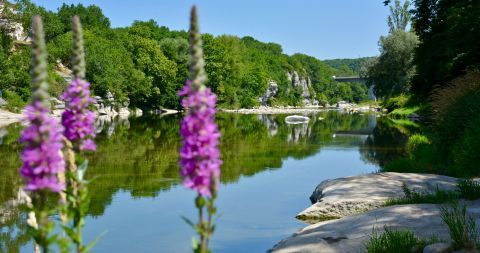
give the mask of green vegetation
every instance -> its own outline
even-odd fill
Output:
[[[480,2],[464,0],[460,1],[447,1],[413,0],[411,31],[407,32],[403,28],[410,15],[407,11],[408,3],[402,4],[397,0],[391,7],[390,20],[402,25],[390,24],[390,39],[380,38],[381,54],[377,61],[363,66],[370,84],[375,84],[377,95],[386,99],[381,104],[390,111],[389,116],[397,118],[405,118],[414,113],[426,119],[426,125],[413,133],[428,136],[428,142],[423,141],[419,146],[406,151],[404,157],[390,162],[383,166],[382,171],[421,172],[439,173],[459,177],[478,176],[480,172],[478,168],[478,154],[480,150],[480,116],[480,52],[478,45],[480,26],[479,20]],[[411,138],[411,143],[422,140],[416,137]],[[384,1],[388,4],[394,1]],[[380,65],[383,55],[384,61]]]
[[[454,203],[447,206],[443,206],[441,209],[441,215],[442,219],[447,225],[449,229],[450,236],[452,239],[454,248],[457,249],[475,250],[479,244],[479,230],[476,225],[475,219],[467,214],[466,208],[465,204],[461,209],[458,203]]]
[[[480,199],[480,183],[469,179],[467,180],[462,180],[456,184],[456,191],[444,191],[437,188],[436,192],[431,193],[419,192],[409,189],[407,185],[403,184],[402,189],[405,196],[401,198],[388,200],[385,204],[386,206],[408,204],[418,204],[422,203],[439,204],[457,201],[459,199],[475,200]]]
[[[395,109],[389,113],[390,116],[395,117],[406,117],[414,113],[416,113],[420,111],[420,106],[415,106],[411,107],[407,107],[399,108]]]
[[[480,183],[477,181],[472,180],[468,179],[470,180],[463,180],[457,184],[457,189],[460,194],[461,197],[468,200],[475,200],[480,199]]]
[[[380,52],[380,56],[372,61],[365,64],[365,69],[368,85],[374,85],[375,95],[380,98],[388,98],[409,92],[411,84],[410,81],[416,71],[413,63],[414,55],[414,51],[419,42],[417,36],[414,32],[406,31],[407,26],[410,21],[411,17],[409,10],[411,2],[407,1],[401,6],[400,1],[395,1],[395,6],[390,6],[390,10],[391,14],[388,18],[388,24],[390,28],[390,32],[388,36],[381,36],[379,42]]]
[[[338,59],[324,60],[323,62],[329,66],[335,69],[334,75],[338,76],[357,76],[361,74],[362,70],[362,68],[366,63],[367,62],[375,59],[375,57],[361,57],[363,58],[349,59]]]
[[[371,85],[375,85],[375,93],[378,97],[385,98],[406,93],[410,90],[410,78],[413,76],[414,72],[413,58],[414,56],[413,52],[418,43],[418,37],[413,33],[400,30],[394,30],[388,36],[380,38],[380,55],[371,65],[367,72],[367,82]]]
[[[32,15],[38,14],[43,17],[48,47],[53,95],[58,96],[65,87],[65,82],[56,72],[59,68],[59,62],[70,68],[70,53],[71,37],[69,19],[75,14],[79,15],[84,25],[84,32],[86,52],[87,78],[92,84],[94,95],[104,96],[110,90],[118,102],[130,101],[130,106],[145,109],[170,108],[179,108],[178,90],[182,87],[188,76],[188,39],[186,31],[174,31],[159,25],[154,21],[136,21],[129,27],[111,28],[109,20],[98,6],[71,5],[63,4],[55,13],[26,0],[17,0],[13,8],[19,10],[17,14],[8,13],[8,18],[21,23],[28,31]],[[275,81],[278,85],[278,94],[267,102],[271,105],[303,105],[302,87],[294,87],[286,74],[297,72],[300,78],[312,81],[309,90],[310,97],[318,100],[323,104],[345,100],[351,102],[361,102],[367,99],[367,89],[364,85],[356,84],[338,83],[331,77],[344,70],[332,67],[313,57],[301,54],[289,56],[284,54],[281,46],[274,43],[264,43],[247,36],[242,38],[226,35],[215,37],[209,34],[203,34],[206,68],[209,85],[218,96],[219,107],[237,108],[242,107],[251,107],[259,105],[258,98],[264,94],[270,81]],[[1,31],[0,44],[0,91],[8,90],[20,96],[23,101],[28,101],[30,81],[28,73],[29,47],[11,40]],[[355,63],[349,64],[355,72],[359,67],[360,60]]]
[[[368,253],[401,253],[410,252],[415,247],[422,249],[426,246],[426,242],[422,240],[415,236],[413,232],[406,230],[394,230],[386,226],[385,225],[383,233],[379,233],[374,226],[370,239],[364,244],[365,250]]]
[[[480,26],[477,19],[480,15],[480,2],[467,0],[451,1],[443,0],[439,1],[421,0],[414,0],[415,6],[413,27],[421,42],[415,52],[415,63],[417,71],[412,84],[412,92],[427,98],[437,85],[442,87],[455,78],[464,75],[468,69],[480,67],[480,53],[478,42],[480,39]]]
[[[403,185],[402,188],[405,195],[403,198],[395,199],[391,199],[386,202],[385,206],[399,205],[408,204],[419,204],[421,203],[438,204],[444,203],[458,199],[459,195],[455,192],[443,191],[438,189],[433,193],[424,193],[415,191],[410,189],[405,185]]]

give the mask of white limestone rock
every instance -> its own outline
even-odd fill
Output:
[[[387,200],[404,196],[402,188],[404,184],[410,189],[421,192],[434,192],[438,189],[449,191],[455,190],[458,179],[452,177],[430,174],[402,173],[386,172],[341,178],[324,181],[316,187],[310,198],[312,205],[297,215],[297,218],[306,221],[310,223],[318,221],[340,218],[378,208],[383,206]]]

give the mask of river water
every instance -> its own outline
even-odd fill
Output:
[[[384,163],[401,155],[406,138],[400,129],[393,127],[389,120],[374,114],[347,114],[335,111],[327,111],[306,115],[312,120],[307,124],[290,125],[285,123],[285,115],[254,115],[220,114],[217,119],[222,135],[220,148],[223,160],[221,186],[218,201],[217,229],[211,243],[213,252],[265,252],[280,240],[306,225],[293,217],[310,205],[309,196],[318,184],[323,180],[378,171]],[[117,120],[103,119],[97,122],[97,136],[98,151],[88,156],[90,164],[87,176],[92,180],[89,188],[92,198],[85,233],[86,242],[101,234],[105,234],[91,252],[191,252],[190,248],[193,231],[180,217],[196,220],[194,205],[195,194],[182,186],[178,175],[179,123],[181,119],[178,114],[162,117],[146,117]],[[26,233],[25,215],[14,202],[23,180],[18,176],[20,146],[17,142],[21,125],[17,124],[0,130],[0,252],[32,252],[32,245]]]

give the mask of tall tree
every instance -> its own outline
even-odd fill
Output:
[[[413,33],[399,30],[394,32],[386,37],[381,37],[379,42],[381,54],[373,65],[371,65],[368,71],[368,81],[370,85],[375,85],[375,94],[380,97],[389,97],[410,91],[410,80],[413,75],[415,70],[413,62],[414,52],[415,49],[418,44],[418,37]]]
[[[415,63],[417,66],[417,74],[414,78],[412,88],[415,93],[425,97],[429,95],[434,86],[438,85],[442,86],[457,77],[462,75],[470,68],[480,68],[480,1],[464,0],[415,0],[416,10],[414,11],[413,26],[416,32],[419,36],[421,42],[415,53]]]
[[[404,31],[406,31],[406,29],[410,21],[411,21],[412,15],[409,11],[410,6],[410,2],[408,0],[403,3],[403,6],[400,1],[401,0],[395,0],[395,4],[394,5],[390,5],[390,14],[387,19],[388,23],[388,25],[390,28],[390,33],[392,33],[399,30]]]

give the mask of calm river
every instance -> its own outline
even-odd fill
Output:
[[[224,163],[222,169],[222,183],[219,195],[217,227],[212,243],[213,252],[265,252],[280,240],[306,225],[295,219],[295,215],[310,205],[309,197],[314,189],[322,180],[378,171],[381,165],[402,153],[402,147],[406,140],[399,129],[392,127],[388,119],[379,117],[374,114],[346,114],[333,111],[308,114],[311,120],[308,124],[288,125],[284,120],[287,115],[252,115],[220,114],[217,119],[222,135],[221,150]],[[92,197],[89,215],[85,229],[85,239],[90,242],[98,235],[106,233],[92,252],[112,253],[189,252],[193,230],[182,220],[181,215],[196,221],[196,215],[193,202],[196,194],[182,187],[178,174],[179,126],[180,116],[172,115],[163,117],[144,117],[110,122],[106,120],[97,123],[98,152],[89,156],[90,164],[88,176],[92,181],[89,189]],[[24,216],[14,201],[22,184],[21,179],[18,175],[20,146],[17,142],[21,126],[17,124],[0,130],[0,252],[33,252],[26,233]]]

